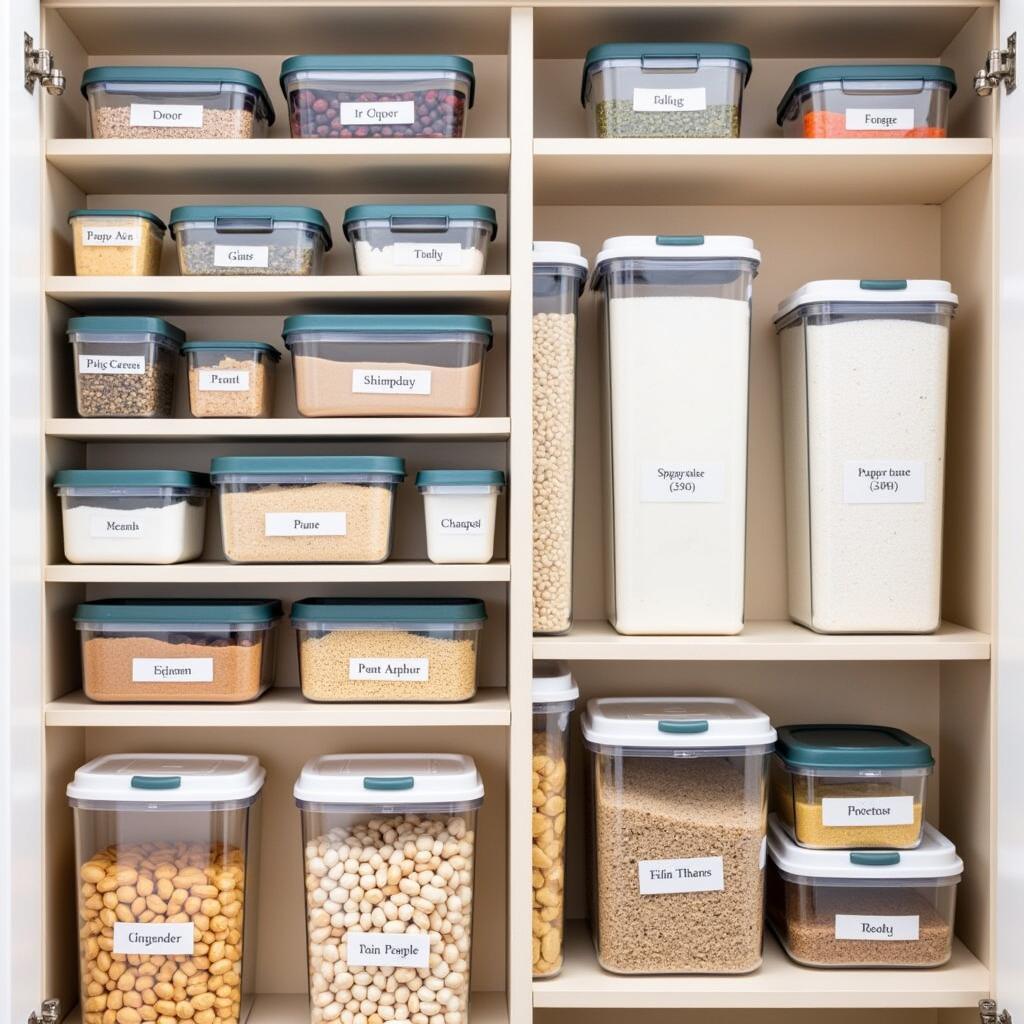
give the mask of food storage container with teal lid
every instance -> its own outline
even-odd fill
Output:
[[[181,348],[188,364],[189,403],[191,415],[195,417],[270,417],[273,411],[276,370],[282,354],[266,341],[236,340],[188,342]]]
[[[474,469],[428,469],[417,472],[415,484],[423,498],[428,559],[436,564],[483,564],[493,558],[498,497],[505,487],[505,473],[500,470]]]

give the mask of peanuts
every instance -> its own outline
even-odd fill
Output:
[[[558,972],[562,964],[562,932],[564,908],[564,847],[566,764],[562,751],[555,749],[546,732],[536,732],[534,736],[533,779],[533,844],[532,853],[533,875],[533,973],[535,977],[549,976]]]

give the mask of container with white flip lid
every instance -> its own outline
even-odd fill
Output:
[[[428,559],[437,564],[457,563],[476,564],[489,562],[493,556],[498,496],[505,488],[505,473],[499,470],[420,470],[416,478],[416,486],[423,497]]]
[[[949,324],[958,304],[948,282],[927,280],[825,280],[808,283],[781,303],[774,323],[780,338],[782,363],[789,611],[793,620],[823,633],[928,633],[939,626]]]
[[[605,969],[618,973],[744,973],[758,969],[762,956],[767,770],[777,734],[766,714],[744,701],[726,698],[683,698],[672,700],[639,697],[590,699],[580,725],[588,754],[587,785],[591,819],[591,917],[598,960]]]

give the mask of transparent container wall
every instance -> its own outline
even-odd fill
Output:
[[[620,747],[588,752],[588,782],[591,921],[598,959],[603,969],[622,974],[748,973],[760,967],[762,955],[768,754],[757,748],[730,756],[645,756],[635,752],[624,755]]]
[[[393,217],[395,218],[355,221],[348,226],[348,234],[353,247],[357,271],[359,275],[478,275],[484,273],[493,227],[489,222],[477,220],[450,220],[446,217],[430,218]]]
[[[188,372],[190,415],[201,418],[212,417],[236,418],[243,417],[270,417],[273,413],[275,381],[278,361],[262,350],[205,349],[186,352]]]
[[[234,224],[219,219],[217,227],[211,222],[185,222],[174,225],[180,273],[186,276],[308,276],[322,274],[325,240],[322,231],[304,222],[261,222],[260,218],[249,220],[240,219]]]
[[[420,488],[423,501],[428,559],[435,564],[482,564],[490,562],[493,556],[498,497],[502,488],[484,485],[475,487],[461,486],[432,485]]]
[[[75,271],[76,276],[142,276],[159,274],[164,231],[147,218],[93,215],[81,216],[71,218]]]
[[[99,335],[74,332],[69,335],[73,354],[77,415],[86,418],[130,417],[135,418],[168,417],[172,415],[175,376],[179,349],[166,343],[161,335],[149,333]]]

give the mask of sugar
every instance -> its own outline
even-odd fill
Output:
[[[206,500],[181,500],[126,510],[124,503],[108,506],[84,504],[79,497],[74,507],[64,507],[63,526],[65,557],[73,564],[170,564],[197,559],[203,550]]]
[[[376,248],[367,241],[360,239],[353,242],[358,273],[362,275],[478,275],[484,272],[485,255],[481,250],[471,246],[461,248],[455,259],[431,259],[428,254],[441,252],[438,248],[427,243],[422,247],[426,258],[415,260],[398,259],[398,250],[394,244]],[[410,243],[404,243],[407,249]]]

